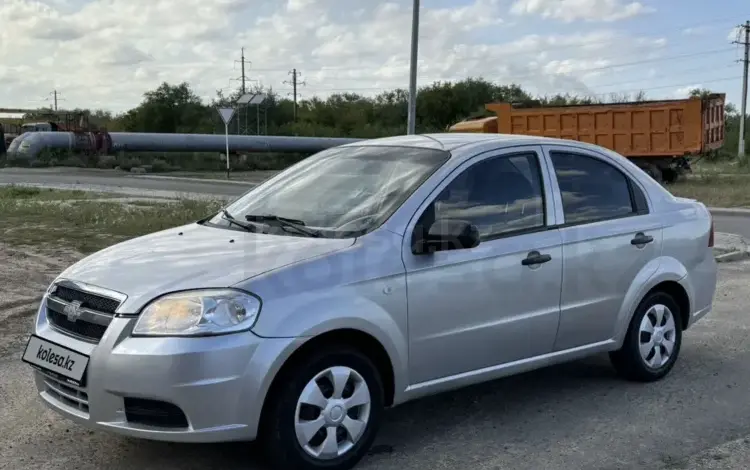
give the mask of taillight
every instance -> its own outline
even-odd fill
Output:
[[[714,222],[712,216],[711,218],[711,224],[710,233],[708,241],[708,247],[710,247],[710,248],[714,247]]]

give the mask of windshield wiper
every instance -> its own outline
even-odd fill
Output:
[[[297,233],[316,238],[321,236],[320,231],[305,227],[305,222],[301,220],[276,216],[277,215],[257,215],[251,214],[245,216],[246,221],[263,223],[268,222],[276,222],[283,230],[287,231],[291,229],[297,232]]]
[[[226,220],[231,224],[235,225],[249,232],[253,232],[253,233],[257,232],[256,228],[250,225],[247,225],[239,221],[233,216],[225,209],[221,209],[222,218]]]

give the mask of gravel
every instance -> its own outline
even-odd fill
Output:
[[[680,358],[672,374],[657,384],[628,383],[617,378],[603,355],[409,403],[388,412],[374,451],[358,468],[365,469],[502,469],[589,470],[643,468],[697,469],[702,468],[747,469],[748,445],[744,437],[750,435],[750,402],[747,398],[750,381],[750,321],[745,310],[750,300],[750,260],[721,264],[715,311],[687,332]],[[257,446],[251,443],[211,445],[185,445],[140,441],[88,430],[67,421],[43,406],[33,387],[30,369],[19,360],[40,294],[55,274],[82,255],[64,250],[18,249],[0,245],[0,408],[0,469],[26,470],[79,469],[137,470],[264,469]]]

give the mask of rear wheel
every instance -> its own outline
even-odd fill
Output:
[[[663,292],[655,292],[648,295],[638,307],[631,321],[625,340],[621,349],[610,354],[613,365],[620,375],[630,380],[645,382],[656,381],[666,376],[673,367],[679,355],[682,339],[681,313],[677,304],[671,296]]]
[[[339,347],[323,351],[294,365],[282,378],[283,384],[276,392],[265,413],[261,439],[265,441],[270,463],[277,469],[332,470],[347,470],[357,464],[370,448],[379,427],[384,403],[383,388],[377,369],[367,357],[354,349]]]

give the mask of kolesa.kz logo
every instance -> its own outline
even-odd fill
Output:
[[[74,359],[71,359],[69,355],[65,356],[54,353],[51,348],[45,350],[44,346],[40,346],[36,358],[41,360],[58,366],[64,368],[69,371],[72,371],[75,361]]]

